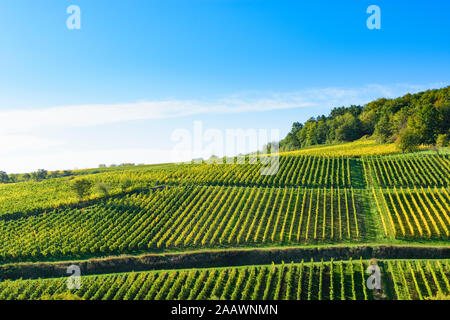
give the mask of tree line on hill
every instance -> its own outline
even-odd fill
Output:
[[[297,150],[308,146],[341,142],[350,142],[366,136],[374,136],[379,143],[396,142],[402,151],[413,151],[421,144],[430,145],[445,146],[449,145],[450,129],[450,85],[444,88],[429,90],[414,94],[408,94],[395,99],[380,98],[363,106],[356,105],[334,108],[328,116],[324,115],[311,118],[304,123],[294,122],[291,130],[285,138],[280,141],[280,149],[284,151]]]
[[[48,172],[48,170],[40,169],[32,173],[16,174],[8,174],[4,171],[0,171],[0,183],[13,183],[25,181],[41,181],[47,179],[54,178],[65,177],[73,175],[73,172],[68,170]]]
[[[48,179],[65,177],[77,175],[83,175],[100,173],[99,170],[71,171],[72,170],[53,171],[49,172],[43,169],[40,169],[34,172],[21,174],[9,174],[6,172],[0,170],[0,183],[13,183],[29,181],[34,181],[39,182]],[[111,168],[118,167],[122,167],[135,166],[135,163],[122,163],[117,165],[112,163],[109,167]],[[100,164],[99,169],[108,167],[104,164]]]

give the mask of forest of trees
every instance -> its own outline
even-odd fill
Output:
[[[328,116],[323,115],[316,118],[311,118],[303,124],[294,121],[291,132],[279,143],[282,151],[295,150],[312,145],[351,141],[356,140],[364,136],[375,136],[378,142],[396,142],[403,151],[411,151],[419,144],[447,146],[450,134],[450,86],[440,89],[429,90],[415,94],[408,94],[402,97],[394,99],[388,99],[382,98],[371,102],[363,106],[355,106],[334,108]]]

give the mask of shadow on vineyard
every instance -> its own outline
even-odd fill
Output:
[[[68,266],[75,264],[79,266],[84,275],[89,275],[161,269],[179,269],[201,267],[199,268],[249,265],[269,264],[273,262],[278,263],[291,260],[311,259],[329,261],[338,257],[343,260],[362,257],[366,259],[374,258],[381,259],[446,259],[450,254],[450,247],[416,246],[343,246],[302,247],[298,248],[294,247],[280,248],[248,249],[228,249],[192,251],[183,253],[147,254],[134,256],[124,255],[101,258],[93,258],[86,260],[76,260],[52,262],[29,262],[6,264],[0,265],[1,274],[10,279],[31,278],[64,277]]]

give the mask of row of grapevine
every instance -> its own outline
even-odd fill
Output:
[[[13,218],[17,216],[24,216],[46,210],[50,211],[58,207],[75,205],[80,201],[76,194],[71,188],[73,176],[61,178],[53,178],[40,181],[32,181],[6,184],[0,183],[0,217]],[[165,165],[157,165],[130,167],[124,167],[112,169],[113,171],[91,170],[96,174],[83,174],[82,178],[88,180],[94,185],[98,183],[102,183],[108,185],[108,196],[119,196],[127,193],[139,191],[149,187],[161,184],[168,180],[168,176],[173,172],[180,169],[182,166],[174,164],[167,164]],[[82,200],[94,201],[105,198],[105,194],[93,187],[92,193]],[[72,171],[73,175],[78,175],[82,172]]]
[[[450,198],[445,188],[422,188],[397,188],[395,187],[391,189],[382,189],[377,192],[373,189],[374,198],[381,218],[385,233],[388,234],[388,229],[392,231],[394,237],[405,238],[441,238],[448,239],[450,226],[450,212],[449,208]]]
[[[391,270],[389,274],[394,284],[395,298],[401,300],[422,300],[426,298],[438,295],[443,296],[450,294],[450,290],[449,277],[450,267],[447,261],[420,261],[422,260],[412,261],[407,260],[403,261],[388,261],[388,268]]]
[[[418,186],[448,186],[450,181],[450,160],[447,156],[429,155],[424,156],[402,156],[380,157],[364,157],[363,160],[366,181],[372,186],[386,187],[397,186],[411,187]]]
[[[291,186],[350,187],[352,182],[351,175],[351,163],[356,160],[345,157],[303,156],[280,156],[276,174],[274,175],[261,175],[261,168],[268,166],[260,161],[253,161],[247,157],[242,158],[242,162],[238,163],[234,162],[229,164],[224,163],[188,165],[181,165],[179,169],[168,171],[165,177],[158,176],[155,180],[161,183],[193,184],[224,185],[289,187]]]
[[[261,175],[261,168],[268,165],[263,163],[259,160],[254,161],[247,156],[242,158],[239,162],[235,160],[230,164],[174,164],[159,166],[148,166],[124,168],[109,172],[100,172],[82,176],[94,183],[104,183],[110,186],[109,195],[123,194],[124,191],[134,191],[154,185],[195,185],[193,184],[232,186],[251,186],[282,187],[313,186],[328,187],[332,186],[347,187],[351,186],[350,169],[350,161],[355,161],[344,157],[286,156],[280,156],[276,175]],[[0,215],[21,216],[34,213],[38,210],[51,210],[60,206],[76,204],[79,200],[70,187],[71,182],[65,178],[55,178],[39,182],[28,182],[9,184],[0,184]],[[105,198],[101,192],[96,191],[87,198],[92,201]],[[129,186],[124,190],[122,186],[125,180]]]
[[[87,255],[114,254],[148,249],[232,246],[255,244],[282,244],[353,239],[361,239],[364,235],[364,223],[358,191],[353,189],[264,188],[204,186],[176,187],[150,193],[131,194],[120,198],[109,198],[85,208],[75,208],[64,210],[55,210],[37,215],[4,221],[0,219],[0,260],[11,261],[57,257],[81,257]]]
[[[56,295],[70,293],[87,300],[197,300],[214,299],[237,300],[263,299],[268,300],[367,300],[375,298],[372,289],[366,287],[366,281],[369,275],[364,272],[370,263],[361,259],[357,261],[335,261],[305,262],[265,266],[231,267],[215,269],[157,271],[82,277],[80,290],[67,290],[65,278],[28,280],[8,280],[0,282],[0,300],[11,300],[50,299]],[[450,274],[449,260],[389,260],[379,262],[384,274],[382,287],[386,289],[385,294],[393,293],[392,299],[423,299],[434,296],[450,294],[449,278]]]

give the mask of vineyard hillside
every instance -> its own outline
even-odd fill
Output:
[[[20,269],[20,263],[59,262],[73,259],[89,261],[95,258],[120,257],[124,255],[179,253],[191,254],[205,250],[300,248],[336,246],[431,246],[448,248],[450,236],[450,156],[444,152],[437,153],[424,150],[418,153],[402,154],[391,144],[376,145],[373,140],[365,140],[334,146],[310,147],[304,150],[280,153],[276,175],[262,175],[260,170],[268,164],[253,159],[251,155],[235,159],[231,164],[222,159],[197,163],[171,164],[80,171],[75,175],[34,182],[23,182],[0,185],[0,264],[7,268]],[[0,285],[0,299],[52,299],[61,294],[73,294],[82,299],[292,299],[312,300],[399,299],[420,299],[449,294],[449,260],[380,260],[384,286],[382,292],[367,291],[365,270],[371,262],[367,260],[348,261],[337,253],[330,261],[297,261],[280,265],[253,265],[242,267],[221,266],[217,269],[163,270],[147,272],[90,276],[83,279],[85,285],[81,291],[66,292],[63,279],[43,279],[1,280]],[[81,179],[104,188],[95,188],[81,200],[74,191],[73,184]]]

